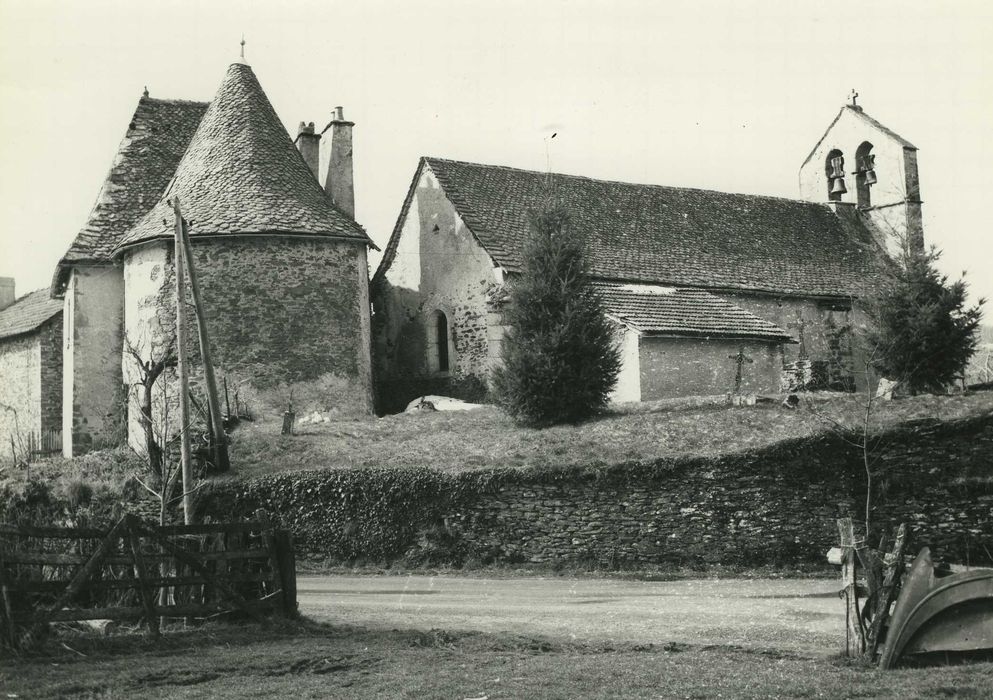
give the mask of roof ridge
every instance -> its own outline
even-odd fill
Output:
[[[605,179],[567,173],[554,172],[548,173],[543,171],[503,165],[498,165],[427,156],[421,158],[429,162],[437,162],[457,165],[497,169],[507,171],[524,173],[532,175],[560,177],[596,183],[642,187],[664,190],[675,190],[687,192],[696,192],[729,195],[737,197],[745,197],[763,200],[781,201],[815,207],[827,207],[824,203],[773,195],[765,195],[737,192],[651,183],[641,183],[624,180]]]
[[[143,101],[160,103],[163,104],[186,105],[197,105],[202,106],[209,105],[210,101],[208,100],[193,100],[178,98],[164,98],[152,97],[147,95],[143,95],[139,98],[139,102]]]

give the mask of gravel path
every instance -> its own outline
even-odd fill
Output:
[[[586,641],[651,643],[657,645],[676,643],[737,645],[819,657],[839,652],[844,646],[844,609],[836,594],[840,582],[820,579],[772,580],[735,579],[646,582],[606,579],[539,578],[489,579],[436,576],[300,576],[297,583],[301,612],[318,620],[383,629],[402,628],[468,630],[554,636]]]

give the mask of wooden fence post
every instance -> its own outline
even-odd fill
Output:
[[[846,614],[846,656],[853,658],[860,656],[864,649],[864,636],[858,606],[858,596],[856,578],[856,558],[854,546],[854,529],[851,517],[845,517],[837,521],[842,552],[842,580],[843,588],[842,592],[845,598]]]
[[[147,623],[153,638],[158,638],[160,634],[158,615],[154,603],[153,593],[148,583],[147,570],[140,547],[140,533],[138,527],[137,518],[133,515],[126,515],[127,523],[128,538],[134,570],[139,583],[139,590],[145,612]]]
[[[272,580],[273,592],[280,591],[282,600],[282,611],[285,617],[296,617],[295,568],[295,562],[287,558],[285,543],[281,542],[286,537],[278,537],[285,532],[275,532],[267,512],[262,509],[258,509],[255,514],[255,518],[263,525],[262,537],[270,556],[271,567],[273,573]],[[286,564],[290,564],[293,568],[287,569]],[[292,559],[292,550],[288,555]],[[288,588],[292,584],[292,591]]]

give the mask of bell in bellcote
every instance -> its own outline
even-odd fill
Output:
[[[868,185],[872,185],[877,183],[877,178],[874,169],[870,169],[865,172],[865,183]]]
[[[831,158],[831,167],[832,169],[831,178],[841,179],[844,175],[844,156],[839,156]]]
[[[848,192],[843,177],[839,177],[832,180],[832,183],[830,193],[839,195]]]

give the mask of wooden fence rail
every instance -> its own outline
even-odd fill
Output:
[[[293,617],[297,611],[295,559],[289,532],[274,528],[263,511],[257,512],[255,521],[162,527],[145,523],[129,514],[110,529],[37,527],[0,524],[0,643],[17,649],[32,645],[49,622],[101,619],[120,620],[144,620],[153,634],[158,635],[160,618],[203,618],[239,611],[254,618],[273,613]]]

